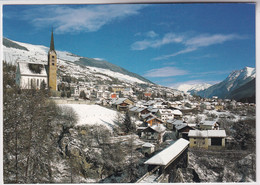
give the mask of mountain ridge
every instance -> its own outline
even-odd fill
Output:
[[[186,93],[194,94],[195,93],[198,91],[203,90],[210,87],[211,85],[212,84],[202,83],[200,84],[183,84],[178,86],[177,89]]]
[[[76,65],[87,67],[91,67],[96,68],[97,71],[106,74],[104,75],[109,75],[113,78],[117,76],[123,77],[123,81],[127,80],[127,76],[129,76],[130,81],[140,83],[147,83],[154,84],[154,83],[138,74],[129,71],[121,67],[106,61],[97,60],[92,58],[84,57],[68,52],[62,51],[57,51],[58,55],[58,59],[63,62],[70,62]],[[4,52],[4,60],[11,60],[15,61],[15,60],[31,62],[47,62],[47,53],[49,49],[48,47],[40,45],[35,45],[11,40],[7,38],[3,38]],[[115,76],[111,73],[115,72]],[[23,52],[19,52],[20,49]],[[95,69],[92,70],[95,71]],[[32,52],[30,53],[27,52]]]
[[[218,97],[223,99],[226,98],[231,97],[232,92],[242,86],[254,79],[256,76],[255,72],[255,68],[250,67],[246,67],[240,70],[232,71],[228,76],[228,77],[221,82],[218,83],[204,90],[200,91],[199,90],[196,94],[202,97],[209,98],[210,98],[213,96],[218,96]]]

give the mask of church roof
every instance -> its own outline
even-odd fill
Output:
[[[19,62],[18,65],[20,74],[26,76],[38,76],[47,77],[47,75],[46,68],[44,64],[29,63],[23,62]],[[33,69],[36,68],[36,70]]]

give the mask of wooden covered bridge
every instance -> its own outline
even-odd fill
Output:
[[[145,175],[138,180],[137,183],[157,183],[170,182],[174,182],[174,180],[176,176],[176,172],[178,168],[186,168],[188,164],[188,151],[189,141],[186,140],[182,138],[180,138],[174,143],[165,149],[148,160],[143,164],[147,164],[148,171]]]

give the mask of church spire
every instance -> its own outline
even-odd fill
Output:
[[[54,44],[53,31],[53,27],[52,29],[51,39],[50,46],[50,51],[55,51]]]

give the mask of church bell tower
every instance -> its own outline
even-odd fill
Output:
[[[53,33],[53,29],[52,32],[51,37],[50,48],[48,54],[48,88],[51,90],[55,90],[56,92],[57,88],[57,56],[56,52],[54,48],[54,42]]]

